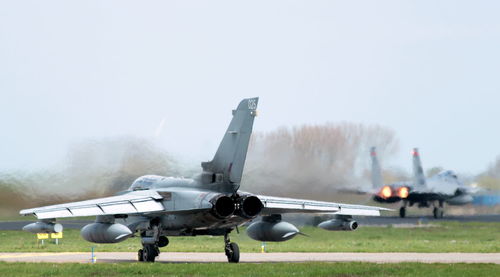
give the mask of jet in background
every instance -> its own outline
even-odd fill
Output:
[[[450,170],[446,170],[429,178],[425,177],[422,166],[418,149],[414,148],[412,153],[413,159],[413,168],[414,180],[411,182],[401,182],[390,184],[383,184],[381,169],[377,156],[375,147],[371,147],[372,173],[372,182],[373,188],[377,191],[373,197],[374,200],[380,203],[393,203],[402,201],[402,205],[398,213],[403,219],[406,215],[406,208],[415,204],[420,208],[433,207],[433,214],[434,218],[442,218],[444,213],[444,203],[451,205],[463,205],[471,203],[473,199],[471,193],[473,193],[473,188],[466,187],[458,178],[455,172]]]
[[[413,186],[411,182],[407,182],[403,181],[390,184],[384,184],[383,180],[381,167],[377,157],[376,147],[372,147],[370,150],[371,164],[372,165],[371,172],[372,193],[374,194],[373,198],[375,202],[384,203],[395,203],[400,201],[408,197],[409,192],[408,188]]]
[[[199,235],[224,236],[224,250],[229,262],[239,262],[240,253],[238,245],[230,241],[229,233],[243,224],[262,216],[261,220],[251,223],[247,229],[248,236],[259,241],[286,241],[301,233],[295,226],[282,220],[281,214],[290,213],[333,214],[335,218],[321,223],[319,227],[328,230],[355,230],[358,226],[351,216],[378,216],[383,208],[367,206],[257,195],[240,190],[240,184],[258,102],[258,98],[243,99],[232,113],[233,117],[214,157],[210,162],[203,162],[201,174],[192,179],[179,178],[150,175],[143,176],[134,181],[128,190],[115,196],[84,201],[21,210],[19,214],[36,216],[39,221],[25,226],[24,230],[36,233],[62,231],[62,225],[56,222],[57,218],[96,216],[95,222],[82,227],[81,234],[85,240],[95,243],[118,243],[137,234],[141,238],[142,248],[138,252],[138,261],[153,262],[160,252],[159,248],[169,245],[168,236],[195,236]],[[286,183],[282,187],[286,191]]]

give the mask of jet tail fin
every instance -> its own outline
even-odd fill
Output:
[[[419,152],[418,148],[414,148],[412,153],[413,159],[413,165],[414,181],[416,186],[425,186],[426,184],[426,179],[423,170]]]
[[[203,173],[203,183],[212,183],[223,186],[220,189],[234,192],[238,189],[241,181],[242,175],[247,153],[250,138],[252,131],[254,119],[257,114],[258,97],[241,100],[236,110],[233,110],[233,117],[225,134],[212,161],[202,163]]]
[[[381,168],[378,160],[376,151],[376,147],[371,147],[370,153],[371,159],[371,166],[372,164],[371,171],[371,180],[373,188],[377,189],[378,188],[382,187],[383,183]]]

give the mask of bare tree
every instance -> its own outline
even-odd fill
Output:
[[[243,188],[251,188],[256,191],[278,194],[290,194],[295,196],[324,197],[325,193],[330,194],[338,189],[355,186],[362,179],[368,165],[368,153],[370,146],[377,146],[382,157],[388,157],[397,151],[398,143],[393,131],[377,125],[368,125],[349,123],[327,123],[320,125],[307,125],[291,128],[281,128],[273,132],[256,134],[252,139],[251,148],[249,152]]]
[[[500,156],[498,156],[495,161],[489,167],[485,172],[481,174],[477,177],[477,181],[480,186],[484,188],[496,190],[500,190]]]

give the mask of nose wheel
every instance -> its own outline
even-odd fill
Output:
[[[240,258],[240,253],[238,244],[234,243],[235,242],[230,242],[229,235],[227,232],[224,237],[225,245],[225,253],[227,257],[229,263],[238,263]]]

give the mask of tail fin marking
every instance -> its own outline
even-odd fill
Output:
[[[241,180],[249,143],[250,137],[252,132],[254,119],[257,113],[258,98],[250,98],[241,101],[236,110],[233,110],[233,117],[225,134],[212,161],[202,163],[204,174],[211,174],[215,176],[211,181],[231,186],[231,190],[236,191],[239,187]]]

